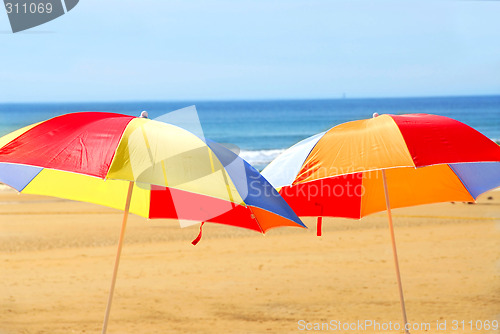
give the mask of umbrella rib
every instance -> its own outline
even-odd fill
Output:
[[[221,171],[228,194],[229,202],[230,200],[233,210],[236,206],[234,202],[234,198],[233,198],[228,179],[228,175],[226,175],[226,171],[224,167],[223,167]],[[215,173],[215,169],[213,153],[215,155],[209,147],[209,156],[212,173]]]
[[[250,206],[247,205],[246,207],[248,208],[251,214],[251,218],[253,218],[257,224],[260,229],[262,234],[265,234],[265,232],[261,225],[260,224],[256,216],[253,212],[253,211]]]

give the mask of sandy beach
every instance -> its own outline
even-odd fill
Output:
[[[340,329],[341,324],[370,324],[384,326],[401,322],[401,314],[385,212],[361,220],[325,219],[322,237],[315,237],[315,219],[303,219],[310,229],[282,228],[270,231],[266,236],[233,227],[205,224],[203,239],[196,247],[189,242],[199,233],[197,226],[181,229],[175,221],[149,220],[130,215],[109,324],[108,333],[291,333],[318,332],[349,333],[402,332],[395,330],[379,330],[374,327]],[[0,196],[0,333],[99,333],[103,319],[122,216],[122,212],[95,205],[39,196],[19,195],[12,190],[2,189]],[[500,192],[494,191],[481,196],[476,205],[446,203],[394,210],[395,228],[409,323],[418,328],[411,333],[500,333],[485,327],[494,320],[500,321]],[[327,323],[331,326],[317,332],[315,325]]]

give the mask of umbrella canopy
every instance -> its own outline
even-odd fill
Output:
[[[85,112],[64,115],[26,127],[0,138],[0,181],[9,185],[21,192],[53,196],[94,203],[123,210],[127,197],[128,181],[135,181],[129,212],[148,218],[165,218],[178,219],[182,226],[208,221],[242,227],[262,232],[277,226],[304,226],[289,207],[260,174],[246,162],[224,147],[210,140],[204,140],[179,127],[147,119],[111,113]]]
[[[179,220],[182,226],[203,222],[213,222],[241,227],[263,232],[278,226],[305,226],[269,183],[251,166],[228,149],[214,142],[202,139],[180,127],[156,121],[113,113],[84,112],[64,115],[40,123],[31,125],[0,138],[0,181],[23,193],[39,194],[89,202],[124,210],[124,215],[103,326],[102,333],[106,333],[128,214],[130,212],[149,218],[170,218]],[[193,243],[198,242],[201,235],[201,226],[200,235]]]
[[[263,170],[262,175],[274,185],[299,216],[318,216],[318,235],[321,235],[322,216],[354,218],[358,219],[372,213],[387,210],[395,266],[405,330],[408,334],[406,313],[391,212],[391,208],[395,208],[447,201],[473,201],[481,194],[500,185],[500,146],[474,129],[458,121],[442,116],[424,114],[402,115],[380,115],[374,114],[374,118],[345,123],[304,140],[287,150]]]
[[[447,201],[473,201],[481,194],[500,185],[500,147],[495,143],[474,129],[458,121],[442,116],[423,114],[406,115],[383,115],[370,119],[348,122],[306,139],[291,147],[273,161],[262,171],[262,175],[278,189],[280,193],[299,216],[326,216],[358,219],[370,214],[386,210],[382,173],[384,168],[390,190],[389,197],[392,208],[396,208]]]

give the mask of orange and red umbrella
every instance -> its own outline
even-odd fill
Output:
[[[390,192],[391,209],[429,203],[452,201],[473,201],[481,194],[500,185],[500,146],[474,129],[458,121],[442,116],[422,114],[407,115],[382,115],[375,118],[350,122],[336,126],[327,131],[300,142],[286,151],[263,170],[262,175],[276,187],[299,216],[327,216],[359,219],[369,214],[386,210],[381,170],[385,170]]]
[[[424,114],[405,115],[383,115],[369,119],[354,121],[335,126],[327,131],[303,140],[287,150],[264,169],[262,175],[271,182],[299,216],[318,216],[318,234],[321,234],[322,216],[354,218],[358,219],[375,212],[388,211],[398,282],[400,278],[390,209],[445,201],[473,201],[481,194],[500,185],[500,146],[472,128],[458,121],[443,116]],[[406,320],[401,284],[399,285],[405,324]]]

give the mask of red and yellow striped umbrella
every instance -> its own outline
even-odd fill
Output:
[[[64,115],[36,124],[31,125],[0,138],[0,181],[11,186],[20,192],[53,196],[94,203],[119,209],[125,209],[129,180],[134,182],[129,212],[148,218],[167,218],[179,220],[182,226],[208,221],[237,226],[263,232],[273,227],[286,225],[294,226],[303,224],[281,198],[265,190],[273,188],[249,164],[222,146],[209,140],[204,140],[179,127],[147,119],[112,113],[85,112]]]
[[[225,147],[206,139],[202,139],[180,127],[152,120],[113,113],[85,112],[64,115],[36,124],[31,125],[0,138],[0,181],[24,193],[38,194],[94,203],[125,211],[103,330],[103,334],[106,330],[128,212],[149,218],[167,218],[179,220],[182,226],[203,222],[213,222],[241,227],[261,232],[280,226],[306,227],[269,183],[251,166]]]

